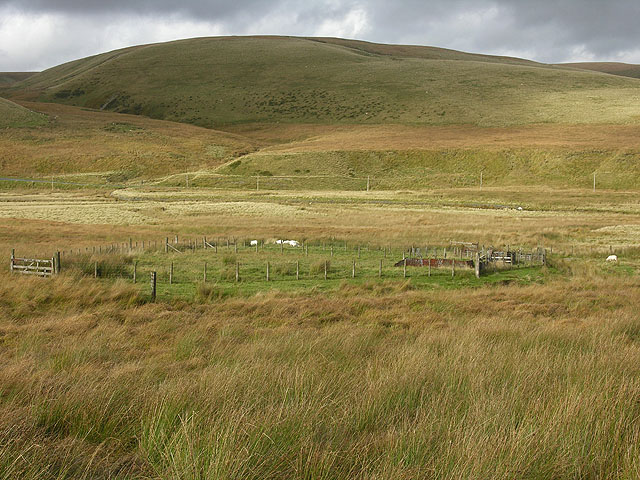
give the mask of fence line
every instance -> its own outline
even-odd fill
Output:
[[[477,277],[486,272],[515,267],[542,265],[546,262],[546,252],[542,249],[527,251],[510,249],[496,250],[475,244],[439,246],[409,247],[394,250],[392,246],[349,245],[345,242],[333,242],[327,247],[327,242],[312,242],[311,255],[317,260],[309,259],[309,241],[284,250],[284,243],[247,242],[232,238],[209,240],[204,237],[178,239],[177,234],[170,242],[167,236],[158,248],[158,242],[121,242],[104,249],[106,255],[120,251],[130,254],[140,253],[146,247],[169,253],[179,253],[180,257],[170,256],[163,273],[168,285],[207,282],[212,278],[223,283],[233,283],[257,281],[274,281],[274,264],[277,280],[316,280],[321,277],[327,280],[354,278],[399,278],[401,273],[392,273],[402,266],[402,278],[408,278],[408,268],[426,267],[424,275],[415,271],[412,275],[431,277],[433,269],[450,271],[453,278],[459,270],[474,272]],[[107,260],[99,261],[93,256],[68,258],[69,264],[94,277],[108,277],[127,278],[136,283],[139,273],[149,267],[141,268],[137,259],[128,264],[119,259],[113,264]],[[199,267],[191,259],[195,257],[181,255],[200,248],[217,256],[219,244],[223,245],[220,265],[211,265],[205,257]],[[402,256],[402,261],[393,260],[394,253]],[[234,256],[239,253],[243,255],[245,261],[240,261]],[[152,259],[153,267],[158,268],[158,259]],[[294,259],[284,260],[290,253],[295,255]],[[259,274],[259,264],[263,262],[263,269]],[[367,254],[365,259],[361,258],[363,251]],[[185,265],[189,273],[185,273]]]

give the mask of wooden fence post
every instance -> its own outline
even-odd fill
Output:
[[[170,263],[169,280],[169,281],[170,286],[173,282],[174,264],[173,262]]]
[[[327,280],[327,262],[325,259],[324,266],[324,279]]]
[[[168,253],[169,238],[167,236],[165,239],[165,253]]]
[[[474,260],[475,266],[474,264],[475,270],[475,274],[476,278],[480,278],[480,273],[481,275],[480,268],[480,263],[479,254],[480,253],[476,252],[475,257],[475,262]]]
[[[137,261],[134,262],[133,273],[133,283],[136,284],[137,280]]]
[[[283,254],[283,247],[284,243],[281,239],[280,241],[280,253]]]
[[[240,279],[239,274],[239,262],[236,262],[236,266],[235,275],[236,282],[239,282]]]
[[[296,261],[296,280],[299,280],[299,261]]]
[[[352,278],[355,278],[355,271],[356,263],[355,259],[353,259],[352,264]]]
[[[12,249],[11,251],[10,264],[10,271],[12,274],[14,270],[15,254],[15,249]]]
[[[406,272],[407,262],[405,257],[403,260],[403,278],[406,278]]]
[[[203,280],[205,284],[207,281],[207,262],[204,262]]]
[[[267,261],[266,266],[266,281],[269,282],[270,280],[270,265],[269,261]]]
[[[157,285],[157,275],[156,271],[152,271],[150,276],[151,288],[151,301],[154,302],[156,301]]]
[[[56,274],[59,274],[61,270],[61,258],[60,251],[56,251],[55,257],[56,267]]]

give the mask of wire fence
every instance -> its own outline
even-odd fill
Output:
[[[271,288],[320,287],[345,281],[392,280],[409,280],[423,282],[446,282],[467,281],[491,272],[526,268],[544,264],[546,257],[544,249],[525,250],[508,247],[499,250],[470,243],[460,244],[412,246],[355,244],[335,240],[321,241],[285,241],[281,240],[193,237],[176,237],[157,240],[137,240],[68,250],[60,252],[62,270],[100,279],[122,279],[136,283],[147,283],[153,278],[154,291],[162,298],[193,296],[209,291],[206,286],[257,291]]]

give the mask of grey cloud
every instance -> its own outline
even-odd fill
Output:
[[[308,0],[303,2],[294,0],[237,0],[233,1],[159,0],[0,0],[0,34],[4,25],[11,22],[11,11],[35,16],[49,14],[96,24],[117,30],[119,25],[126,29],[130,17],[142,18],[148,23],[180,21],[207,22],[215,26],[213,34],[254,34],[313,35],[324,22],[338,22],[356,8],[366,15],[367,27],[357,35],[360,39],[385,43],[408,43],[439,46],[476,52],[522,56],[543,62],[555,62],[584,59],[640,61],[640,28],[636,26],[640,13],[640,3],[636,0],[416,0]],[[11,57],[11,44],[0,47],[0,71]],[[48,45],[40,57],[59,60],[62,54],[53,54],[56,45]],[[146,37],[142,34],[126,36],[136,42],[159,41],[157,36]],[[96,41],[93,53],[111,48],[113,44]],[[78,48],[76,57],[87,54],[86,49]],[[71,55],[68,41],[65,45],[65,55]],[[83,42],[78,31],[77,45],[81,46]],[[73,36],[73,30],[65,33]]]

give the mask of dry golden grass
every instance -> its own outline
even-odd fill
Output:
[[[476,241],[489,245],[545,246],[565,250],[574,245],[602,250],[639,245],[640,205],[635,192],[591,192],[582,190],[524,189],[446,189],[423,192],[247,192],[196,189],[198,190],[155,189],[115,191],[112,195],[60,192],[25,195],[16,193],[0,195],[0,234],[0,245],[6,250],[18,247],[23,251],[41,252],[48,257],[54,249],[82,248],[127,241],[129,237],[139,240],[159,240],[175,233],[185,236],[236,236],[240,238],[334,238],[360,243],[408,245],[447,244],[451,241]],[[518,205],[523,205],[524,211],[515,210]]]
[[[496,149],[513,147],[518,148],[603,148],[607,150],[640,148],[640,126],[634,125],[536,125],[496,128],[484,128],[473,126],[417,126],[383,125],[305,125],[267,124],[230,126],[225,129],[264,143],[277,143],[263,150],[267,152],[288,152],[358,150],[395,150],[463,148],[481,148]]]
[[[132,178],[143,178],[204,167],[211,168],[221,164],[234,156],[254,149],[250,142],[236,135],[177,123],[154,120],[138,116],[94,111],[54,104],[21,102],[27,108],[47,115],[49,120],[47,125],[31,128],[3,130],[0,135],[0,148],[3,153],[0,166],[3,176],[37,176],[90,173],[101,174],[102,180],[120,183]]]
[[[63,276],[50,281],[2,277],[0,283],[0,475],[5,478],[250,478],[455,478],[484,479],[523,478],[636,478],[640,473],[640,427],[636,421],[640,411],[639,286],[633,278],[580,276],[536,286],[484,288],[466,292],[437,290],[426,292],[385,284],[345,287],[330,297],[323,294],[269,294],[246,298],[217,299],[213,305],[141,304],[135,289],[121,284],[100,286],[91,280]]]

